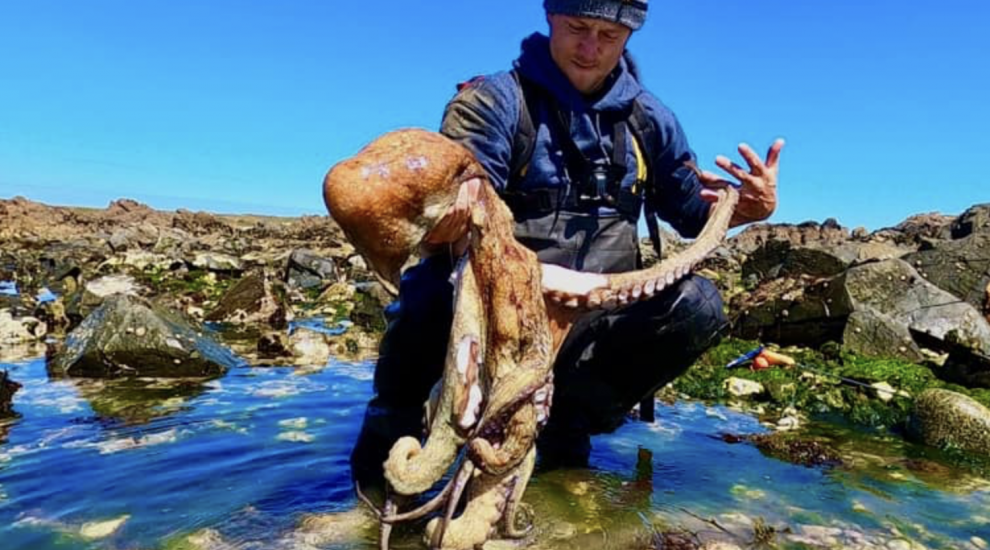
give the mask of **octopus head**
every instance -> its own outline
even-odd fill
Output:
[[[396,295],[402,268],[414,253],[425,236],[455,200],[460,183],[471,177],[483,176],[483,171],[466,148],[439,134],[417,129],[405,129],[388,133],[373,141],[354,156],[340,162],[330,169],[324,180],[323,195],[330,216],[338,223],[349,240],[368,263],[370,268],[389,291]]]

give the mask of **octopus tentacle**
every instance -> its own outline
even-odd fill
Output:
[[[670,286],[690,273],[696,265],[708,256],[724,241],[739,195],[735,188],[728,186],[718,191],[719,197],[715,208],[701,233],[687,249],[651,268],[622,273],[605,275],[579,272],[556,266],[545,268],[544,291],[550,302],[558,307],[570,309],[610,309],[648,298]]]

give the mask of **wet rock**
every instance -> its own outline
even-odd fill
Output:
[[[136,282],[134,278],[128,275],[117,274],[102,277],[86,283],[82,288],[65,299],[65,314],[69,321],[69,329],[73,328],[79,325],[90,313],[101,305],[107,297],[117,295],[138,296],[144,293],[145,289]]]
[[[19,319],[16,320],[9,309],[0,309],[0,346],[5,346],[30,340],[34,337]]]
[[[276,328],[285,328],[288,315],[285,307],[273,292],[272,281],[262,273],[252,273],[242,278],[223,295],[216,307],[205,316],[206,321],[223,322],[235,324],[245,324],[264,323]]]
[[[990,456],[990,409],[965,395],[943,389],[930,389],[923,392],[917,397],[908,426],[909,433],[924,444],[941,448],[959,449],[985,457]]]
[[[312,288],[321,286],[324,280],[338,280],[338,271],[334,261],[320,256],[309,250],[299,249],[292,252],[289,258],[286,270],[286,281],[290,287],[307,288]]]
[[[358,506],[345,511],[325,514],[309,514],[302,518],[297,529],[291,534],[289,538],[304,544],[319,546],[325,546],[329,544],[372,539],[379,525],[377,519],[369,512],[367,507]]]
[[[53,349],[49,357],[48,368],[53,375],[84,376],[92,377],[139,376],[184,377],[220,375],[240,362],[231,352],[203,334],[202,329],[194,326],[176,313],[156,307],[139,298],[118,294],[109,297],[67,336],[65,344],[59,349]]]
[[[825,442],[813,439],[805,438],[777,433],[771,434],[754,434],[747,437],[760,451],[769,456],[791,463],[809,467],[826,466],[830,467],[843,464],[840,455]]]
[[[284,335],[280,332],[268,332],[259,337],[257,344],[257,351],[260,357],[268,359],[286,357],[291,357],[292,353],[288,348],[288,344]]]
[[[0,418],[12,417],[16,415],[12,407],[12,400],[13,396],[22,386],[18,383],[10,379],[8,372],[4,370],[0,372]]]
[[[83,538],[91,540],[102,539],[110,536],[116,532],[129,519],[130,515],[124,515],[117,518],[108,520],[89,522],[83,524],[80,528],[80,534]]]
[[[49,332],[54,332],[61,333],[70,327],[70,320],[67,315],[64,301],[60,296],[58,298],[38,304],[33,312],[33,316],[46,324]]]
[[[331,355],[331,348],[328,336],[320,332],[303,328],[297,328],[289,335],[289,346],[297,364],[303,367],[321,367],[326,365]]]

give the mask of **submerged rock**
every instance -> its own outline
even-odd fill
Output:
[[[922,443],[941,448],[959,449],[983,456],[990,456],[990,409],[965,395],[943,389],[930,389],[920,394],[916,400],[909,424],[909,432]]]
[[[68,335],[64,346],[49,356],[48,371],[55,375],[106,377],[134,375],[170,377],[217,376],[240,363],[239,359],[231,352],[203,334],[202,330],[175,313],[155,306],[139,298],[123,295],[115,295],[108,298]]]
[[[113,534],[129,519],[130,515],[125,515],[109,520],[89,522],[82,525],[80,529],[80,534],[83,538],[92,540],[105,538]]]
[[[20,384],[10,379],[8,372],[5,370],[0,372],[0,418],[15,416],[12,406],[12,399],[14,394],[21,388]]]

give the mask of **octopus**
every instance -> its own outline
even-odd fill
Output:
[[[434,515],[426,524],[425,539],[432,549],[474,549],[494,537],[519,538],[528,531],[518,527],[516,518],[536,460],[535,439],[548,419],[553,395],[553,361],[574,321],[589,310],[614,308],[651,297],[684,276],[723,241],[739,193],[726,185],[704,229],[690,248],[652,268],[611,275],[578,272],[539,263],[535,254],[515,240],[513,216],[492,185],[482,185],[478,200],[471,206],[468,247],[453,271],[454,314],[442,376],[425,405],[425,440],[407,436],[395,442],[383,466],[387,487],[384,507],[375,510],[381,526],[380,548],[386,549],[393,524]],[[465,147],[435,132],[405,128],[382,135],[353,156],[334,165],[325,177],[323,191],[327,210],[382,284],[396,294],[402,269],[455,200],[461,184],[473,178],[488,179],[482,167]],[[411,501],[437,487],[447,475],[447,481],[434,497],[416,508],[400,512],[398,502]],[[356,486],[359,497],[374,508]]]

